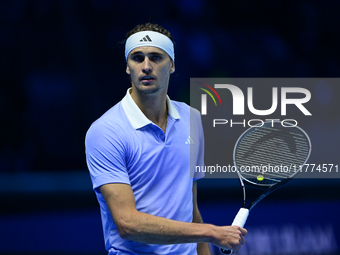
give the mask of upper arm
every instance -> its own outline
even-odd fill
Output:
[[[193,207],[195,210],[195,206],[197,209],[197,181],[193,181],[192,195],[193,199]]]
[[[120,235],[124,238],[126,231],[130,226],[132,222],[135,213],[137,213],[135,202],[135,198],[132,189],[130,185],[121,183],[111,183],[100,186],[100,191],[103,196],[112,216]]]
[[[194,181],[193,184],[192,193],[193,201],[193,222],[200,223],[202,223],[203,222],[198,208],[197,197],[197,181]]]

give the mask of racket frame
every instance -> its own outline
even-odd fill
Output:
[[[304,162],[298,170],[294,174],[280,182],[270,185],[266,184],[262,185],[255,183],[253,183],[242,176],[239,172],[238,167],[236,163],[236,152],[240,141],[244,139],[244,135],[254,128],[261,128],[270,122],[273,127],[275,122],[276,124],[281,123],[280,121],[267,121],[262,124],[258,124],[251,127],[244,131],[239,137],[235,144],[233,154],[233,163],[236,168],[236,172],[238,176],[243,193],[243,203],[242,208],[246,208],[250,210],[259,202],[264,198],[274,191],[283,186],[287,184],[297,177],[302,171],[301,170],[308,161],[311,154],[312,147],[310,138],[304,130],[298,126],[290,123],[285,123],[294,128],[298,128],[304,135],[307,139],[309,146],[309,151],[307,156]],[[266,191],[262,193],[254,200],[252,202],[247,208],[246,205],[246,192],[245,183],[250,186],[261,189],[265,189]]]
[[[272,123],[272,125],[280,121],[269,121],[265,122],[260,127],[260,124],[251,127],[244,131],[238,139],[234,147],[233,156],[233,161],[239,180],[243,193],[243,204],[239,212],[235,218],[234,221],[242,215],[239,216],[240,212],[246,213],[242,222],[241,227],[244,225],[250,212],[254,206],[264,198],[274,191],[290,182],[294,179],[302,172],[301,170],[308,161],[311,154],[312,147],[310,139],[306,132],[302,129],[296,125],[295,126],[289,123],[291,126],[297,128],[304,134],[308,141],[309,147],[309,151],[307,156],[304,162],[299,170],[294,174],[280,182],[269,185],[261,185],[253,183],[248,180],[241,175],[237,166],[235,157],[237,148],[239,143],[241,139],[243,139],[245,134],[249,132],[253,128],[260,128],[267,123]],[[263,192],[246,208],[246,192],[245,183],[250,186],[262,189],[267,189]],[[233,250],[224,249],[220,248],[220,252],[224,254],[232,254]]]

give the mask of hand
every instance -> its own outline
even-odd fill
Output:
[[[216,235],[216,242],[213,242],[213,244],[221,248],[234,250],[234,253],[238,253],[238,252],[240,248],[245,242],[244,236],[247,234],[247,230],[243,228],[236,226],[221,226],[223,227],[218,227]]]

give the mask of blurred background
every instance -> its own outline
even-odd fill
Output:
[[[158,23],[170,31],[176,42],[176,71],[171,77],[169,95],[172,99],[189,103],[190,93],[190,77],[340,77],[340,31],[339,1],[309,1],[305,0],[285,1],[256,1],[176,0],[172,1],[58,0],[1,0],[0,5],[0,73],[0,254],[82,254],[95,255],[106,254],[101,225],[99,207],[92,189],[84,155],[84,137],[90,124],[121,99],[130,85],[129,78],[125,72],[124,45],[125,34],[138,24],[147,22]],[[271,196],[254,209],[247,225],[249,232],[247,243],[240,254],[340,254],[340,188],[338,179],[307,180],[299,179]],[[230,224],[240,205],[241,194],[237,180],[220,180],[204,179],[199,182],[199,204],[205,222],[222,225]],[[331,90],[326,86],[319,85],[315,89],[325,113],[314,129],[326,133],[330,143],[323,143],[328,149],[318,148],[320,161],[329,151],[338,156],[338,145],[340,141],[339,90]],[[327,109],[337,109],[337,115],[327,115]]]

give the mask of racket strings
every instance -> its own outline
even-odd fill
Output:
[[[250,129],[239,141],[234,153],[234,159],[241,176],[249,181],[262,185],[271,185],[290,177],[296,173],[300,166],[304,164],[310,153],[310,146],[309,141],[305,134],[299,128],[289,127],[282,127],[280,124],[273,127],[263,127]],[[263,179],[257,180],[259,175],[263,176]]]
[[[285,162],[286,156],[285,157],[286,150],[282,148],[278,148],[274,151],[271,151],[271,153],[266,155],[268,155],[268,160],[269,162],[278,161],[274,163],[276,163]],[[291,158],[295,161],[300,161],[300,159],[304,157],[308,154],[308,150],[304,150],[303,148],[298,148],[298,149],[296,154],[291,156]],[[251,149],[246,147],[244,148],[239,148],[239,155],[238,160],[242,160],[242,158],[246,158],[247,154],[247,149]],[[261,148],[257,148],[257,152],[260,153],[264,154],[268,152],[268,148],[263,148],[259,147]],[[256,163],[258,158],[254,157],[250,157],[248,160],[252,165]],[[272,147],[276,146],[274,142],[272,143],[268,142],[268,144]],[[255,158],[253,162],[251,162],[251,158]]]

